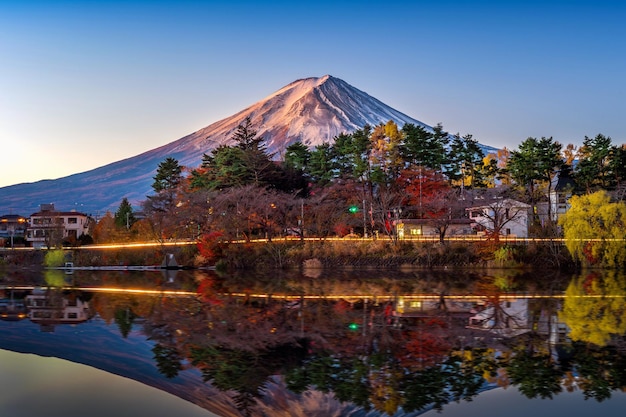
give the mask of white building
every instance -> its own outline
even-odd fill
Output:
[[[74,210],[70,211],[56,211],[53,204],[43,204],[39,212],[35,213],[30,216],[26,233],[26,240],[34,247],[52,246],[63,241],[75,241],[82,235],[88,235],[91,221],[90,217],[83,213]]]
[[[532,218],[532,209],[530,205],[525,203],[510,199],[494,199],[490,202],[485,201],[483,205],[474,206],[468,209],[469,217],[474,223],[478,229],[493,233],[498,233],[505,236],[511,236],[525,238],[529,236],[529,229]]]

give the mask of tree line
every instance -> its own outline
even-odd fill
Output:
[[[467,216],[467,210],[477,200],[511,198],[530,204],[535,212],[538,204],[545,203],[559,179],[574,194],[590,194],[598,190],[610,191],[616,194],[623,190],[626,176],[626,147],[612,143],[611,138],[600,134],[592,138],[585,136],[582,146],[563,145],[551,137],[527,138],[514,150],[502,149],[486,155],[473,135],[448,134],[440,123],[431,130],[421,125],[406,124],[400,128],[392,121],[374,126],[367,125],[353,132],[339,134],[333,142],[310,148],[299,142],[289,145],[281,156],[270,153],[247,117],[237,128],[232,137],[231,145],[221,145],[204,155],[199,167],[183,167],[175,158],[169,157],[159,164],[152,187],[154,192],[142,204],[141,211],[147,221],[139,223],[128,201],[123,201],[117,213],[108,220],[122,230],[129,230],[141,223],[141,234],[159,238],[197,237],[202,234],[217,231],[229,239],[273,238],[286,235],[326,237],[352,234],[362,236],[393,235],[392,220],[401,218],[422,219],[437,229],[443,239],[451,220]],[[534,235],[553,236],[559,233],[552,214],[548,212],[547,221],[534,217]]]

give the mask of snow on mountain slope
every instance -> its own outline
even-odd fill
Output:
[[[374,125],[392,120],[401,126],[407,123],[430,127],[388,106],[364,92],[335,77],[327,75],[319,78],[308,78],[294,81],[260,101],[233,115],[210,125],[173,142],[130,158],[88,171],[57,179],[16,185],[0,188],[0,214],[12,212],[27,216],[38,210],[40,204],[53,202],[59,210],[75,209],[93,215],[103,214],[107,211],[115,211],[124,197],[136,205],[152,192],[151,186],[158,164],[168,157],[176,158],[180,164],[190,168],[200,166],[202,155],[223,144],[228,144],[237,127],[248,116],[259,137],[265,138],[268,151],[280,158],[286,147],[299,141],[312,148],[323,143],[330,142],[341,133],[351,133],[367,124]]]
[[[362,127],[366,124],[375,125],[393,120],[401,126],[407,123],[418,124],[430,129],[430,127],[395,110],[365,93],[334,77],[327,75],[320,78],[309,78],[295,81],[256,103],[228,118],[221,120],[166,146],[189,153],[190,158],[185,158],[181,163],[189,165],[197,165],[199,161],[191,157],[196,151],[207,152],[219,145],[228,144],[236,128],[246,117],[250,117],[252,124],[257,131],[258,136],[264,138],[269,152],[281,156],[286,147],[296,142],[301,142],[311,147],[330,142],[338,135],[344,132],[348,133]]]

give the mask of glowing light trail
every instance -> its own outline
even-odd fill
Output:
[[[487,299],[510,300],[519,299],[554,299],[577,298],[624,298],[626,295],[611,295],[593,294],[569,296],[565,294],[500,294],[492,295],[488,294],[482,295],[475,294],[463,295],[415,294],[378,295],[356,294],[312,295],[284,294],[235,293],[234,293],[220,293],[214,295],[222,297],[249,298],[271,300],[284,300],[288,301],[309,300],[350,300],[359,301],[364,300],[376,302],[392,301],[398,299],[422,301],[446,299],[444,300],[483,301]],[[74,290],[105,293],[121,293],[147,295],[179,297],[196,297],[202,295],[197,292],[178,290],[122,288],[112,287],[77,287],[73,286],[55,287],[27,286],[13,286],[1,285],[0,290],[31,290],[45,288],[63,290]]]

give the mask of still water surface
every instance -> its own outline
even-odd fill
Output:
[[[510,271],[381,273],[370,271],[224,276],[208,271],[151,272],[81,271],[45,271],[39,274],[15,270],[0,275],[0,415],[21,416],[141,416],[399,416],[434,415],[450,416],[585,415],[622,416],[626,405],[626,319],[626,278],[623,274],[594,272],[574,276],[521,274]]]

